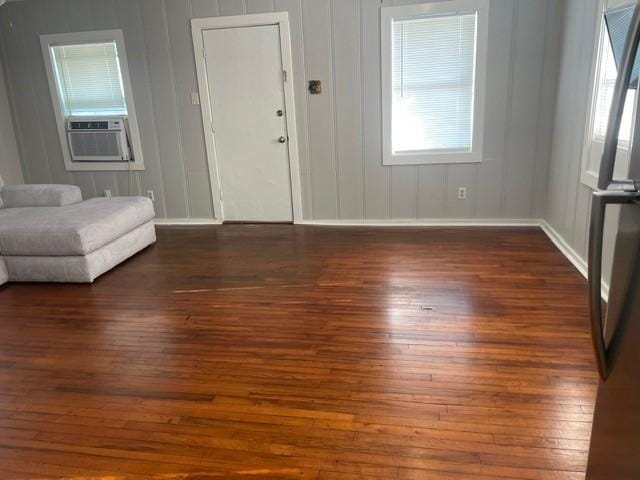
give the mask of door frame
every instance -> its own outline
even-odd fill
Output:
[[[213,125],[213,116],[207,78],[203,32],[208,30],[243,27],[279,25],[282,64],[286,76],[283,85],[285,104],[287,133],[289,138],[287,143],[289,158],[290,182],[294,224],[302,221],[302,201],[301,186],[294,92],[293,65],[289,16],[287,11],[270,13],[202,18],[195,18],[191,20],[191,25],[201,110],[210,180],[215,216],[216,220],[224,220],[224,216],[221,198],[222,193],[216,152],[215,135]]]

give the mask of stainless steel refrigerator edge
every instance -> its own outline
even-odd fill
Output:
[[[640,479],[640,192],[640,134],[633,137],[628,175],[621,180],[613,177],[620,125],[627,91],[631,83],[637,88],[638,65],[635,60],[640,40],[640,4],[632,3],[628,8],[630,20],[623,49],[618,59],[618,76],[612,103],[598,183],[599,190],[593,193],[589,246],[589,283],[592,337],[601,379],[596,400],[586,480],[615,480]],[[618,216],[613,265],[606,311],[604,319],[601,296],[602,256],[605,214]],[[640,125],[640,108],[636,108],[636,126]]]

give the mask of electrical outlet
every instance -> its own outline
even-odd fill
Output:
[[[146,196],[154,202],[155,202],[154,190],[147,190],[146,192]]]
[[[112,196],[112,191],[108,189],[104,190],[104,197],[109,198],[113,197]]]
[[[191,92],[191,104],[194,105],[200,105],[200,98],[199,93],[195,92]]]
[[[467,198],[467,191],[466,187],[460,187],[458,190],[458,199],[459,199],[463,200]]]

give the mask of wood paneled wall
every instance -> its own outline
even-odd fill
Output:
[[[0,63],[0,174],[7,184],[23,183],[23,177],[21,169],[10,107],[7,94],[2,65]]]
[[[64,169],[38,39],[40,33],[117,28],[124,31],[147,170],[133,174],[133,193],[154,189],[158,216],[170,218],[212,218],[213,213],[199,107],[190,104],[190,92],[197,91],[189,18],[287,10],[291,19],[304,211],[305,218],[320,220],[351,219],[540,218],[545,211],[549,149],[551,140],[562,2],[558,0],[491,0],[484,163],[477,165],[381,166],[380,25],[379,6],[392,4],[392,0],[142,0],[27,0],[1,7],[2,47],[26,178],[32,182],[71,182],[81,186],[85,196],[101,195],[105,188],[117,194],[129,194],[129,173],[67,173]],[[308,96],[305,86],[308,79],[323,80],[323,95]],[[467,200],[458,200],[457,192],[460,186],[468,187]],[[417,3],[398,0],[394,3]]]
[[[581,182],[582,160],[589,103],[593,86],[591,72],[594,50],[597,46],[598,33],[597,29],[599,13],[599,0],[567,0],[559,50],[560,55],[557,98],[555,110],[554,129],[549,171],[547,208],[544,217],[561,238],[566,242],[585,263],[587,259],[589,220],[592,190]],[[604,279],[607,283],[610,277],[615,236],[618,226],[617,209],[613,208],[607,213],[603,262]]]
[[[564,21],[558,89],[550,170],[547,210],[545,218],[560,235],[584,258],[586,254],[587,244],[588,216],[591,190],[580,182],[583,143],[592,83],[590,73],[593,51],[597,44],[596,20],[598,0],[568,0]]]

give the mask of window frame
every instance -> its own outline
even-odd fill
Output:
[[[140,136],[126,51],[123,32],[119,30],[87,31],[40,35],[40,41],[59,138],[66,171],[113,171],[144,170],[144,163]],[[51,46],[103,43],[114,42],[117,50],[127,111],[127,120],[133,159],[129,162],[72,162],[67,138],[66,127],[66,119],[76,119],[80,120],[95,118],[90,116],[79,117],[75,116],[66,117],[63,111],[62,104],[57,85],[52,56]]]
[[[430,0],[429,3],[381,8],[381,56],[382,78],[382,127],[383,165],[453,164],[458,163],[482,163],[484,137],[484,122],[488,45],[489,0],[452,0],[446,1]],[[392,149],[392,24],[395,19],[424,17],[451,14],[465,14],[477,12],[476,51],[475,55],[474,78],[472,143],[470,152],[427,151],[406,153],[394,153]]]
[[[589,105],[585,124],[581,163],[581,183],[594,190],[598,189],[599,170],[605,141],[600,141],[594,137],[595,124],[598,98],[599,82],[605,45],[608,38],[604,16],[605,10],[630,4],[629,0],[599,0],[595,30],[598,36],[593,48],[589,88]],[[630,161],[630,150],[633,139],[635,127],[636,112],[640,95],[640,88],[637,89],[633,112],[631,112],[632,121],[631,130],[631,138],[628,144],[619,142],[616,154],[616,172],[615,177],[624,177]]]

